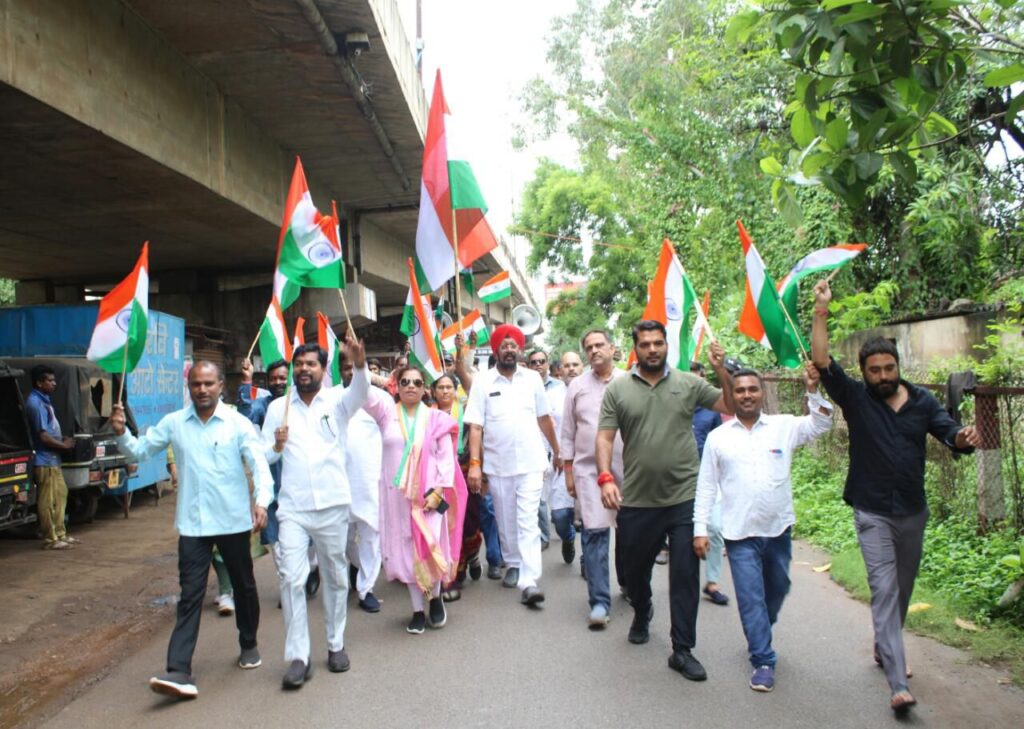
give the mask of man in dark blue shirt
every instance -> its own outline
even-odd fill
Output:
[[[875,661],[884,668],[891,691],[890,708],[902,714],[916,703],[906,684],[910,676],[901,635],[920,561],[928,512],[924,487],[925,451],[928,433],[952,449],[968,452],[980,442],[974,427],[959,427],[930,392],[901,379],[897,347],[887,339],[873,338],[864,344],[858,356],[863,381],[854,380],[829,356],[827,318],[832,295],[826,279],[815,285],[815,305],[812,332],[812,358],[821,373],[821,381],[830,397],[842,410],[849,429],[849,467],[843,499],[853,507],[857,534],[868,575],[875,640]]]
[[[74,438],[63,436],[51,400],[51,395],[56,389],[56,375],[53,369],[45,365],[36,365],[31,371],[33,390],[26,399],[26,413],[30,427],[34,451],[33,476],[37,489],[37,514],[44,543],[43,548],[49,550],[67,550],[80,541],[66,534],[65,515],[68,491],[62,474],[60,452],[72,450]]]

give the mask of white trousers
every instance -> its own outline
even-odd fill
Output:
[[[508,567],[519,568],[518,589],[522,590],[536,586],[542,572],[541,549],[541,536],[538,521],[538,513],[543,487],[543,471],[507,477],[487,476],[492,497],[503,558]]]
[[[381,569],[382,563],[382,557],[379,531],[372,525],[355,517],[350,517],[348,535],[347,554],[348,560],[359,569],[355,586],[360,599],[364,599],[368,593],[372,591]]]
[[[305,586],[310,569],[308,553],[309,541],[313,541],[320,563],[327,643],[330,651],[340,651],[344,645],[344,633],[347,615],[348,579],[348,563],[346,557],[349,505],[342,505],[321,510],[278,513],[279,527],[279,556],[278,569],[282,606],[286,632],[285,661],[299,660],[310,661],[310,645]]]

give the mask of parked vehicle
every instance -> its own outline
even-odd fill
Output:
[[[21,526],[36,521],[36,491],[31,480],[31,460],[33,453],[28,422],[26,417],[23,393],[19,384],[19,378],[23,373],[0,361],[0,530]]]
[[[101,494],[121,498],[126,514],[133,491],[152,486],[167,478],[165,455],[127,466],[106,423],[117,396],[121,375],[108,373],[84,358],[97,316],[97,304],[10,307],[0,309],[0,356],[26,372],[20,381],[26,397],[31,388],[28,373],[33,365],[45,362],[57,370],[58,392],[53,397],[63,434],[76,437],[75,451],[63,460],[64,476],[69,488],[69,512],[75,520],[91,520]],[[128,375],[123,397],[128,406],[131,431],[144,432],[166,414],[182,408],[184,391],[183,368],[186,345],[183,319],[150,309],[146,350],[134,371]]]
[[[117,488],[125,484],[133,468],[118,450],[115,437],[108,423],[112,405],[116,400],[121,376],[107,372],[85,358],[63,357],[41,357],[25,358],[6,358],[7,363],[21,370],[20,383],[23,392],[30,392],[33,386],[30,373],[32,367],[42,364],[51,367],[56,372],[57,388],[50,398],[63,434],[74,437],[75,445],[71,453],[62,454],[62,471],[68,490],[68,516],[74,522],[89,522],[94,517],[100,497],[110,488]],[[130,404],[125,401],[129,429],[138,432]]]

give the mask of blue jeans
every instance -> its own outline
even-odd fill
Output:
[[[788,572],[791,559],[791,531],[788,527],[782,534],[776,537],[752,537],[740,540],[726,540],[730,568],[742,625],[748,644],[751,665],[755,668],[764,665],[775,667],[777,657],[772,647],[772,629],[791,584]]]
[[[538,511],[538,523],[540,531],[542,544],[548,544],[550,540],[550,526],[548,504],[542,497]]]
[[[575,513],[573,508],[565,508],[563,509],[556,509],[551,512],[551,520],[555,527],[556,532],[562,541],[574,542],[576,534],[573,522]]]
[[[584,566],[590,607],[594,608],[598,603],[610,611],[611,603],[609,568],[610,527],[602,529],[583,529],[581,533],[582,562]]]
[[[489,566],[499,566],[502,562],[502,557],[499,539],[494,513],[493,499],[490,493],[482,495],[480,502],[480,512],[481,528],[485,541],[486,559]]]

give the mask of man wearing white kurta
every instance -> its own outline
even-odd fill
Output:
[[[481,489],[482,474],[486,471],[493,500],[503,556],[508,566],[503,585],[520,589],[524,605],[535,607],[545,599],[537,584],[541,574],[541,540],[537,514],[543,485],[543,474],[548,465],[542,437],[546,438],[553,451],[551,462],[556,471],[561,471],[561,458],[549,405],[540,375],[517,365],[518,356],[525,344],[525,336],[516,326],[505,324],[496,328],[491,338],[491,347],[496,356],[496,367],[478,374],[474,380],[463,421],[470,426],[468,484],[475,493]]]
[[[541,532],[542,548],[546,548],[550,538],[550,525],[553,523],[562,543],[563,560],[568,564],[572,564],[575,554],[575,530],[573,524],[573,499],[566,492],[564,474],[553,467],[550,462],[552,452],[549,444],[545,443],[545,449],[549,462],[543,476],[544,480],[539,515],[539,525]],[[539,374],[542,380],[549,405],[550,412],[554,422],[556,434],[560,432],[566,387],[562,381],[550,376],[550,359],[545,351],[538,349],[530,352],[527,359],[528,367]]]
[[[348,426],[348,442],[356,446],[346,449],[346,463],[352,498],[350,514],[347,553],[348,559],[358,570],[355,587],[357,591],[360,608],[369,613],[380,612],[380,602],[372,591],[381,569],[382,561],[379,527],[379,484],[382,461],[382,436],[377,422],[361,408],[352,416]],[[341,361],[342,381],[346,388],[351,386],[354,367],[347,358]],[[377,390],[382,396],[389,397],[383,390]]]
[[[625,373],[615,367],[612,359],[613,345],[606,331],[597,328],[586,333],[580,341],[591,368],[572,380],[564,400],[564,412],[559,430],[567,490],[579,500],[583,528],[581,538],[582,561],[587,584],[590,613],[587,623],[592,630],[602,630],[610,620],[611,597],[609,569],[609,550],[611,529],[615,524],[616,512],[602,505],[600,488],[597,483],[596,438],[603,395],[609,383]],[[622,479],[622,439],[617,435],[614,443],[611,470],[617,479]]]
[[[321,388],[326,361],[326,352],[313,343],[297,347],[293,356],[294,384],[289,393],[270,404],[263,427],[263,439],[269,461],[283,460],[280,492],[278,497],[279,541],[279,575],[286,632],[285,659],[289,665],[283,680],[284,688],[297,689],[311,676],[310,647],[305,589],[309,568],[307,548],[311,538],[319,556],[324,583],[324,608],[328,649],[328,667],[333,673],[348,670],[350,663],[344,648],[348,587],[346,549],[351,493],[346,466],[347,432],[350,419],[366,401],[369,385],[362,344],[348,340],[345,345],[346,355],[356,366],[350,387]]]

